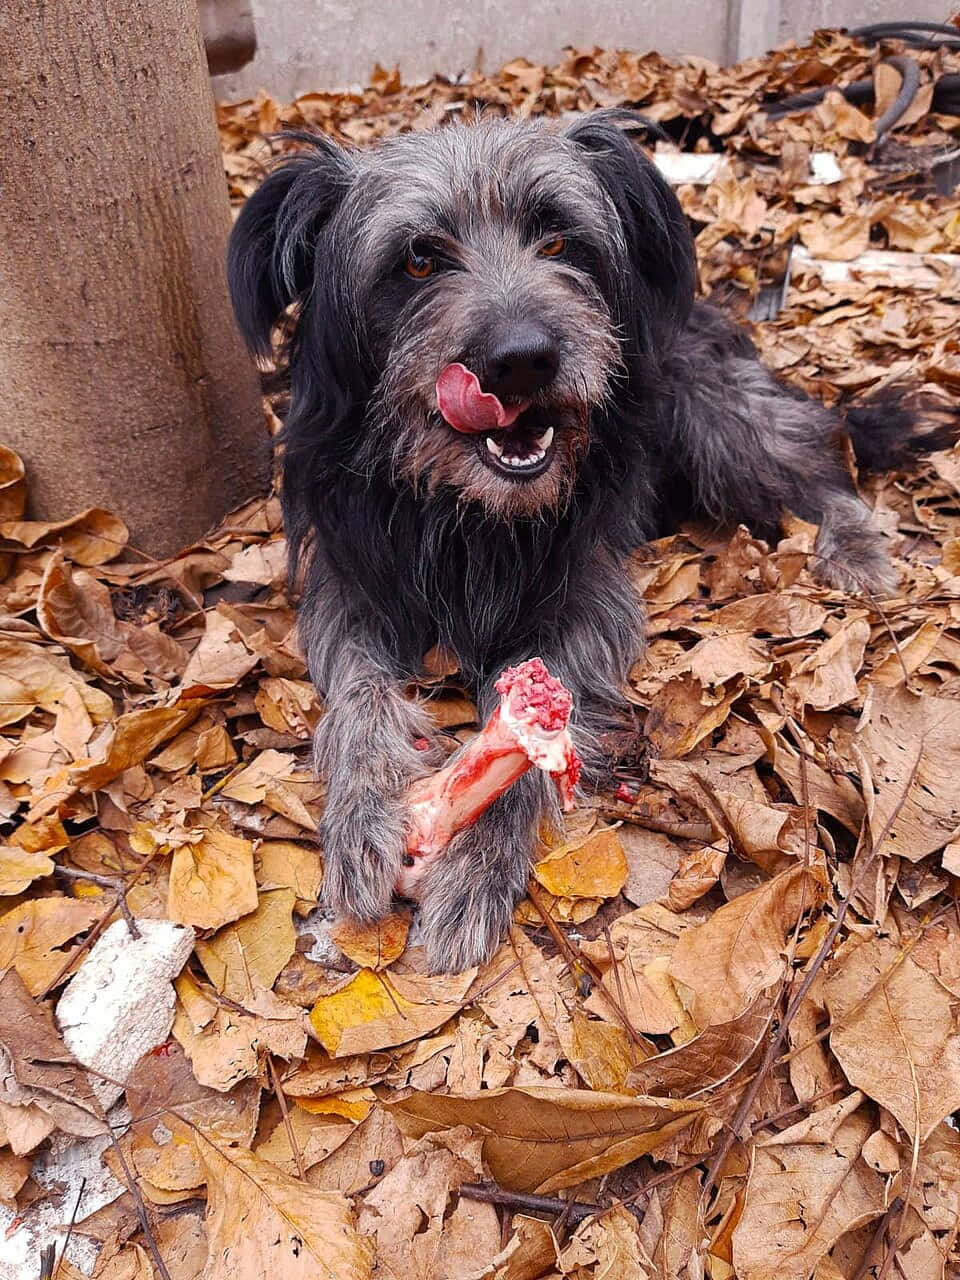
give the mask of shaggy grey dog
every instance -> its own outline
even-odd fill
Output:
[[[340,913],[368,921],[388,912],[405,850],[404,787],[439,763],[430,720],[404,692],[435,644],[453,653],[484,714],[503,666],[539,654],[575,695],[574,736],[591,777],[603,775],[602,734],[630,720],[621,688],[643,645],[643,613],[624,567],[630,552],[692,514],[774,535],[785,510],[817,524],[823,577],[841,587],[889,590],[897,579],[837,451],[841,419],[783,384],[759,362],[748,339],[694,296],[695,272],[691,238],[677,200],[629,133],[642,122],[624,112],[601,112],[567,123],[488,120],[393,138],[371,151],[344,151],[322,136],[301,136],[306,147],[275,169],[244,207],[230,243],[230,280],[239,323],[254,352],[270,353],[278,323],[285,327],[290,406],[284,433],[283,502],[293,563],[303,582],[300,625],[311,674],[324,701],[315,759],[329,786],[322,828],[326,900]],[[481,961],[498,946],[521,894],[550,789],[533,770],[455,841],[425,883],[420,918],[432,966],[445,971]]]

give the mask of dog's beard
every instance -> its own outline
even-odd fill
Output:
[[[429,494],[446,487],[464,501],[481,505],[488,515],[504,520],[560,513],[569,502],[579,465],[590,443],[590,406],[581,402],[549,401],[526,410],[510,430],[468,435],[456,431],[420,401],[400,407],[386,418],[378,417],[369,424],[372,434],[387,442],[392,478]],[[499,448],[506,457],[533,455],[552,429],[543,464],[533,474],[505,473],[495,451]]]

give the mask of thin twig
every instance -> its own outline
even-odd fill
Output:
[[[128,1165],[119,1142],[101,1109],[111,1145],[121,1168],[127,1187],[134,1199],[142,1231],[157,1270],[162,1280],[172,1280],[159,1250],[157,1243],[152,1231],[143,1197],[135,1178]]]
[[[569,940],[550,915],[537,888],[531,881],[528,887],[528,896],[562,953],[574,970],[580,969],[586,972],[613,1012],[631,1041],[649,1057],[655,1053],[655,1047],[633,1027],[625,1011],[605,986],[601,972],[591,959],[585,955],[579,947],[575,950]]]
[[[86,937],[70,955],[55,976],[38,995],[38,999],[43,1000],[68,976],[76,965],[106,929],[114,912],[120,907],[126,893],[139,879],[158,851],[159,847],[151,850],[140,862],[127,880],[124,891],[116,895],[106,911],[89,932]]]
[[[620,970],[608,924],[604,923],[603,931],[610,962],[610,966],[614,974],[615,981],[620,1008],[625,1009],[626,1005]],[[636,1048],[635,1044],[631,1039],[630,1048],[632,1065],[637,1066]]]
[[[881,1243],[894,1214],[900,1203],[900,1198],[896,1197],[891,1203],[881,1218],[875,1231],[864,1252],[857,1270],[851,1280],[864,1280],[871,1268],[870,1257],[873,1252]]]
[[[290,1117],[286,1098],[279,1077],[272,1054],[267,1052],[266,1061],[273,1087],[280,1109],[286,1133],[297,1168],[301,1180],[306,1181],[306,1167],[301,1149],[295,1135]]]
[[[55,1280],[56,1276],[65,1257],[67,1249],[71,1239],[85,1188],[87,1179],[85,1175],[81,1180],[74,1206],[60,1253],[50,1273],[51,1280]]]
[[[142,936],[126,901],[127,886],[121,877],[105,876],[79,869],[58,865],[55,872],[68,880],[89,882],[99,886],[112,889],[117,896],[118,904],[131,936],[136,941]]]
[[[792,1022],[824,963],[830,954],[842,928],[849,907],[878,851],[882,846],[905,804],[919,769],[921,754],[919,749],[917,756],[901,795],[876,841],[871,839],[868,850],[844,897],[839,903],[835,920],[810,964],[797,992],[791,999],[777,1032],[769,1042],[760,1066],[746,1089],[732,1121],[710,1165],[701,1194],[702,1201],[707,1197],[715,1184],[727,1156],[748,1115],[762,1084],[772,1068]]]

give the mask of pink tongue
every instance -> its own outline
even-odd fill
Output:
[[[437,380],[436,391],[439,410],[446,422],[458,432],[477,433],[510,427],[530,402],[526,401],[516,405],[504,406],[495,394],[482,392],[477,376],[459,362],[445,367]]]

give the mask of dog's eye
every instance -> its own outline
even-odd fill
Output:
[[[410,249],[404,263],[404,269],[409,276],[416,279],[425,279],[436,271],[436,258],[419,252],[414,248]]]
[[[552,257],[559,256],[564,250],[566,246],[566,240],[562,237],[556,237],[541,246],[538,251],[541,256]]]

